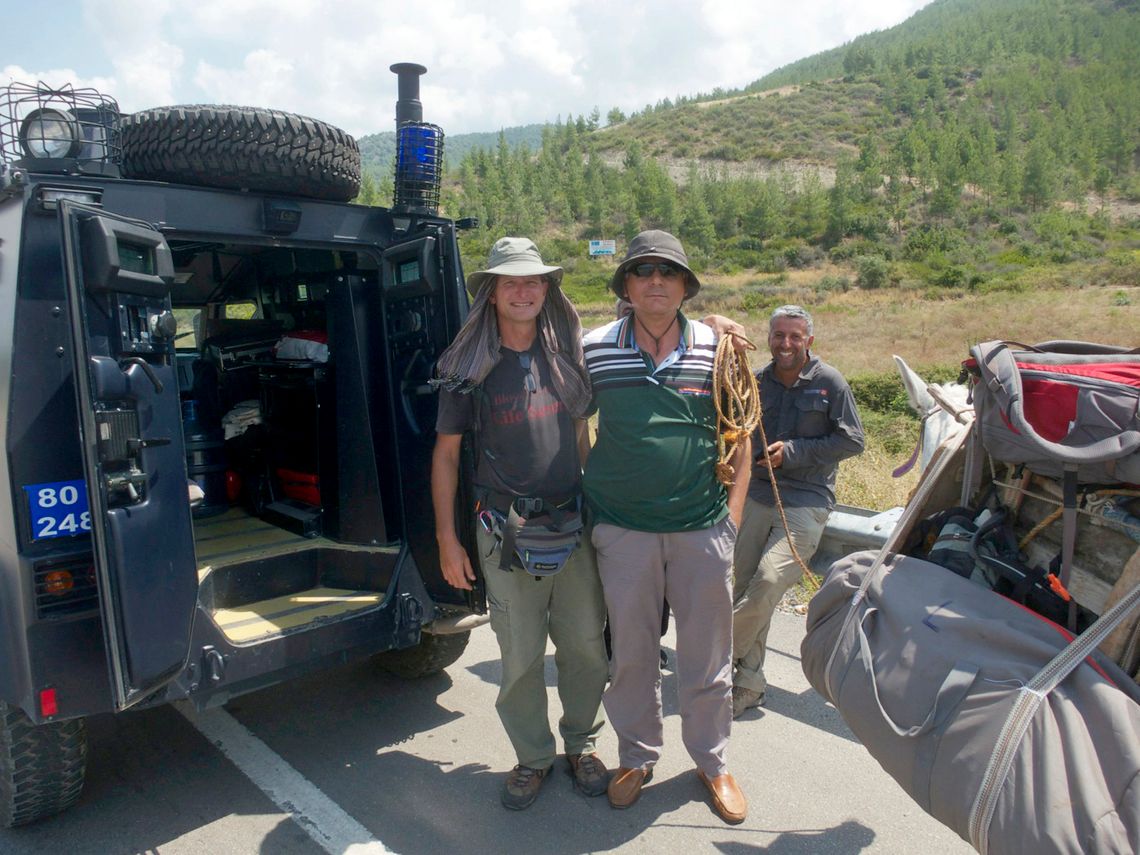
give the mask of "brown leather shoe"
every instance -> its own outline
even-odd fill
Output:
[[[714,809],[723,820],[731,824],[737,824],[744,821],[747,815],[747,803],[746,799],[732,775],[728,772],[710,779],[700,769],[696,773],[710,792]]]
[[[607,788],[607,795],[612,808],[619,809],[628,808],[638,800],[643,785],[652,779],[652,768],[646,769],[633,769],[625,767],[619,767],[614,773]]]

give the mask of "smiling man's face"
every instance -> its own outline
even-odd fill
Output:
[[[520,324],[534,321],[542,309],[548,288],[547,278],[540,276],[509,276],[499,275],[496,280],[495,290],[490,297],[490,301],[495,307],[500,323],[513,323]]]
[[[808,359],[808,351],[815,338],[808,334],[806,319],[781,316],[774,320],[771,325],[768,342],[776,371],[782,375],[790,376],[799,374]]]

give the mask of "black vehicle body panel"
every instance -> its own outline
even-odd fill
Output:
[[[484,612],[482,600],[446,585],[439,570],[427,478],[434,431],[435,400],[426,382],[436,358],[464,320],[467,300],[453,223],[439,217],[395,217],[386,209],[288,197],[300,219],[293,233],[281,235],[270,214],[279,196],[116,179],[32,175],[0,197],[0,334],[11,324],[10,353],[0,356],[4,453],[0,473],[11,486],[0,490],[0,698],[22,708],[35,723],[190,698],[201,707],[330,663],[418,643],[421,628],[445,610]],[[362,273],[347,269],[329,293],[330,349],[335,350],[338,464],[321,488],[340,496],[326,522],[338,542],[389,548],[385,596],[377,608],[253,644],[231,644],[211,620],[206,588],[186,581],[187,556],[162,556],[164,546],[185,542],[189,515],[185,500],[185,460],[176,424],[160,420],[143,431],[142,440],[171,439],[171,444],[142,448],[143,471],[162,455],[165,481],[147,484],[152,500],[173,504],[168,540],[108,551],[105,561],[130,567],[79,571],[97,581],[91,597],[106,598],[109,587],[150,579],[149,585],[116,592],[120,607],[135,614],[135,635],[121,636],[120,662],[128,676],[117,689],[113,678],[115,654],[104,641],[109,628],[94,603],[71,613],[42,615],[44,567],[94,567],[90,535],[34,540],[26,486],[85,479],[93,490],[78,427],[81,420],[73,368],[73,313],[69,303],[60,211],[44,209],[39,197],[44,186],[94,193],[103,213],[143,223],[167,243],[189,241],[310,248],[376,258],[376,270]],[[108,330],[95,318],[89,346],[123,370],[123,394],[148,412],[153,401],[153,374],[175,387],[172,352],[148,355],[149,371],[102,341]],[[430,265],[417,282],[403,283],[393,267],[411,252]],[[53,688],[60,707],[56,716],[43,716],[38,697]],[[154,615],[137,616],[159,600],[165,603]],[[142,653],[152,642],[159,649],[148,662]]]

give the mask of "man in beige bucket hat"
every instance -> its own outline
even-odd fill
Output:
[[[580,323],[575,309],[560,288],[562,268],[544,264],[532,240],[506,236],[494,243],[485,269],[470,274],[466,282],[474,300],[463,327],[438,362],[434,384],[441,389],[432,472],[432,494],[441,564],[446,580],[456,588],[470,589],[477,575],[455,532],[455,513],[461,444],[465,431],[474,434],[477,457],[475,481],[478,505],[459,512],[475,514],[481,567],[491,620],[501,650],[502,676],[496,707],[519,762],[508,776],[501,798],[505,807],[519,811],[532,805],[555,762],[556,743],[549,724],[544,669],[547,636],[553,641],[563,715],[558,725],[574,786],[587,796],[605,793],[609,773],[595,753],[596,737],[603,723],[599,706],[609,671],[603,639],[605,611],[592,545],[581,531],[581,443],[585,443],[584,414],[590,403],[590,387],[583,360]],[[549,561],[524,565],[515,560],[515,539],[535,529],[562,541]]]

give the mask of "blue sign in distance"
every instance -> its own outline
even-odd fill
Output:
[[[85,480],[71,480],[30,485],[23,485],[28,497],[33,540],[39,540],[85,534],[91,532],[91,521]]]

